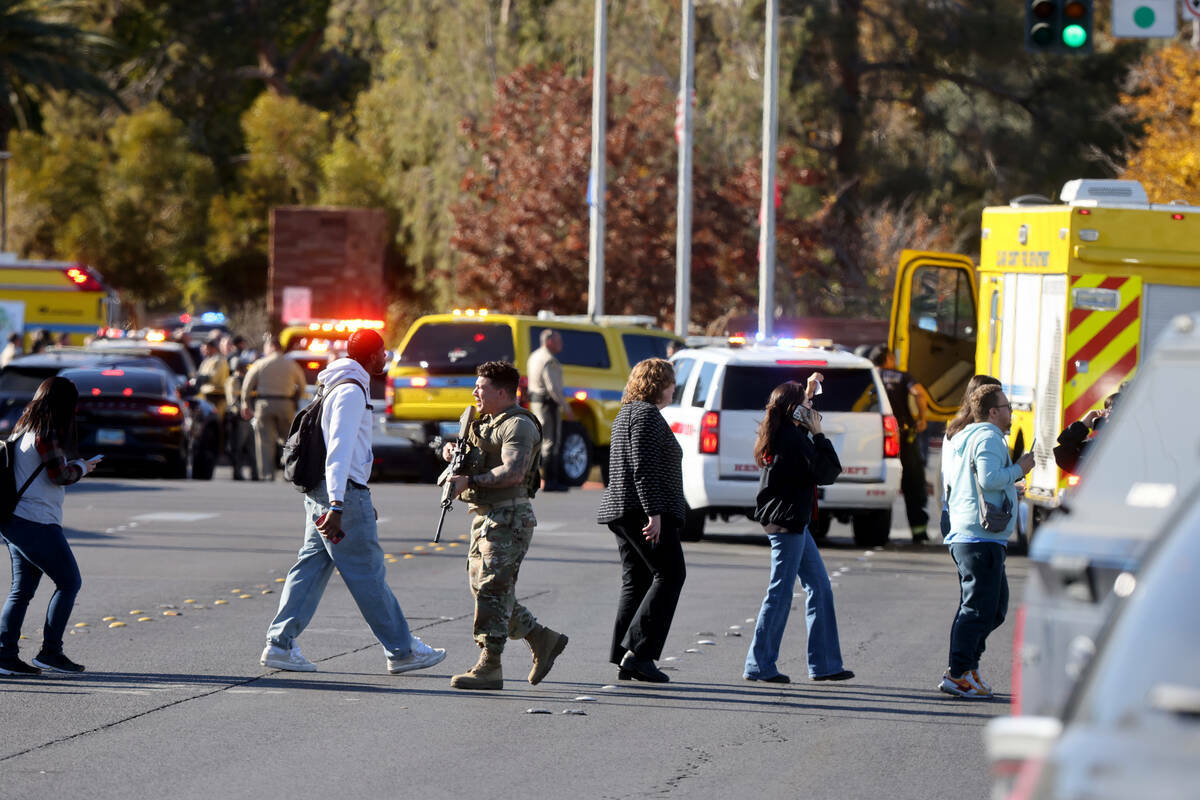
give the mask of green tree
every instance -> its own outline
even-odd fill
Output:
[[[97,57],[112,47],[110,40],[62,21],[69,4],[58,0],[0,0],[0,149],[7,149],[9,133],[16,128],[38,129],[42,104],[53,91],[111,101],[117,99],[112,90],[93,70]]]

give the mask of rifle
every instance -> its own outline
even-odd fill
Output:
[[[474,417],[475,408],[472,404],[466,408],[460,417],[458,439],[454,446],[452,458],[448,466],[439,477],[437,483],[443,487],[441,502],[441,514],[433,542],[438,543],[447,512],[452,508],[452,501],[453,483],[449,478],[459,475],[464,465],[468,449],[467,438],[468,428]]]

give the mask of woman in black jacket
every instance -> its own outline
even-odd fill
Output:
[[[622,565],[622,582],[610,658],[619,668],[619,679],[667,683],[670,678],[653,663],[660,658],[686,575],[680,535],[686,511],[681,472],[682,450],[659,410],[671,402],[675,384],[673,366],[664,359],[647,359],[634,366],[612,429],[609,462],[609,481],[596,517],[616,534]]]
[[[759,613],[744,670],[745,679],[789,684],[790,678],[778,670],[776,663],[797,576],[806,592],[807,656],[809,677],[813,680],[847,680],[855,674],[843,668],[831,584],[817,547],[807,528],[815,508],[816,486],[832,484],[842,469],[832,443],[821,433],[820,416],[812,407],[812,397],[822,376],[814,372],[805,389],[795,382],[783,383],[772,392],[755,442],[755,460],[762,470],[754,517],[762,524],[770,541],[772,553],[770,583]]]

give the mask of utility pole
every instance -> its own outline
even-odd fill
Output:
[[[0,151],[0,254],[7,252],[7,167],[12,155],[11,151]]]
[[[778,31],[779,13],[778,0],[767,0],[765,40],[762,169],[762,187],[760,217],[758,334],[766,338],[773,335],[775,264],[775,191],[778,89]]]
[[[684,0],[682,18],[680,86],[678,117],[679,126],[676,279],[675,317],[675,333],[681,337],[687,337],[690,318],[690,287],[692,232],[692,152],[694,73],[694,29],[695,17],[694,0]]]
[[[604,260],[606,165],[606,56],[607,46],[606,23],[606,0],[595,0],[595,18],[593,82],[591,169],[589,180],[589,216],[590,222],[588,315],[594,321],[604,313]]]

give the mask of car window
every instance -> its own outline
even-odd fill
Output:
[[[117,368],[98,370],[65,370],[59,375],[72,381],[76,386],[81,396],[94,395],[129,395],[138,394],[165,395],[167,391],[165,377],[158,373],[139,371],[129,371]]]
[[[28,395],[33,396],[40,384],[47,378],[58,374],[58,367],[19,367],[10,365],[0,372],[0,394]]]
[[[1200,602],[1200,505],[1194,492],[1190,499],[1191,511],[1183,516],[1136,579],[1136,589],[1115,619],[1081,688],[1071,716],[1095,724],[1136,726],[1138,719],[1149,713],[1163,713],[1167,686],[1189,697],[1192,709],[1200,683],[1200,616],[1192,612]]]
[[[195,366],[189,354],[184,349],[162,349],[152,348],[150,352],[155,357],[166,363],[176,375],[189,376],[195,372]]]
[[[695,364],[695,360],[690,358],[680,358],[673,363],[676,383],[671,405],[680,405],[682,400],[683,392],[689,376]]]
[[[507,324],[479,322],[457,323],[434,323],[423,324],[415,330],[396,361],[397,365],[418,367],[432,371],[472,372],[480,365],[489,361],[513,361],[515,352],[511,328]]]
[[[880,405],[872,371],[860,368],[839,369],[819,366],[756,365],[729,365],[723,384],[721,408],[725,410],[761,410],[765,407],[772,391],[783,382],[792,381],[805,384],[812,373],[817,370],[823,374],[822,394],[814,398],[814,407],[823,412],[880,412]]]
[[[716,369],[716,364],[708,362],[702,365],[697,378],[691,405],[694,407],[703,407],[707,399]]]
[[[633,333],[628,333],[621,336],[628,363],[631,367],[644,360],[651,358],[667,358],[667,350],[672,340],[665,337]]]
[[[563,350],[556,356],[562,365],[569,365],[602,369],[611,367],[611,361],[603,334],[597,331],[565,329],[558,329],[563,339]],[[530,339],[529,344],[530,352],[540,347],[540,339],[541,331],[548,327],[532,325],[529,330]]]

